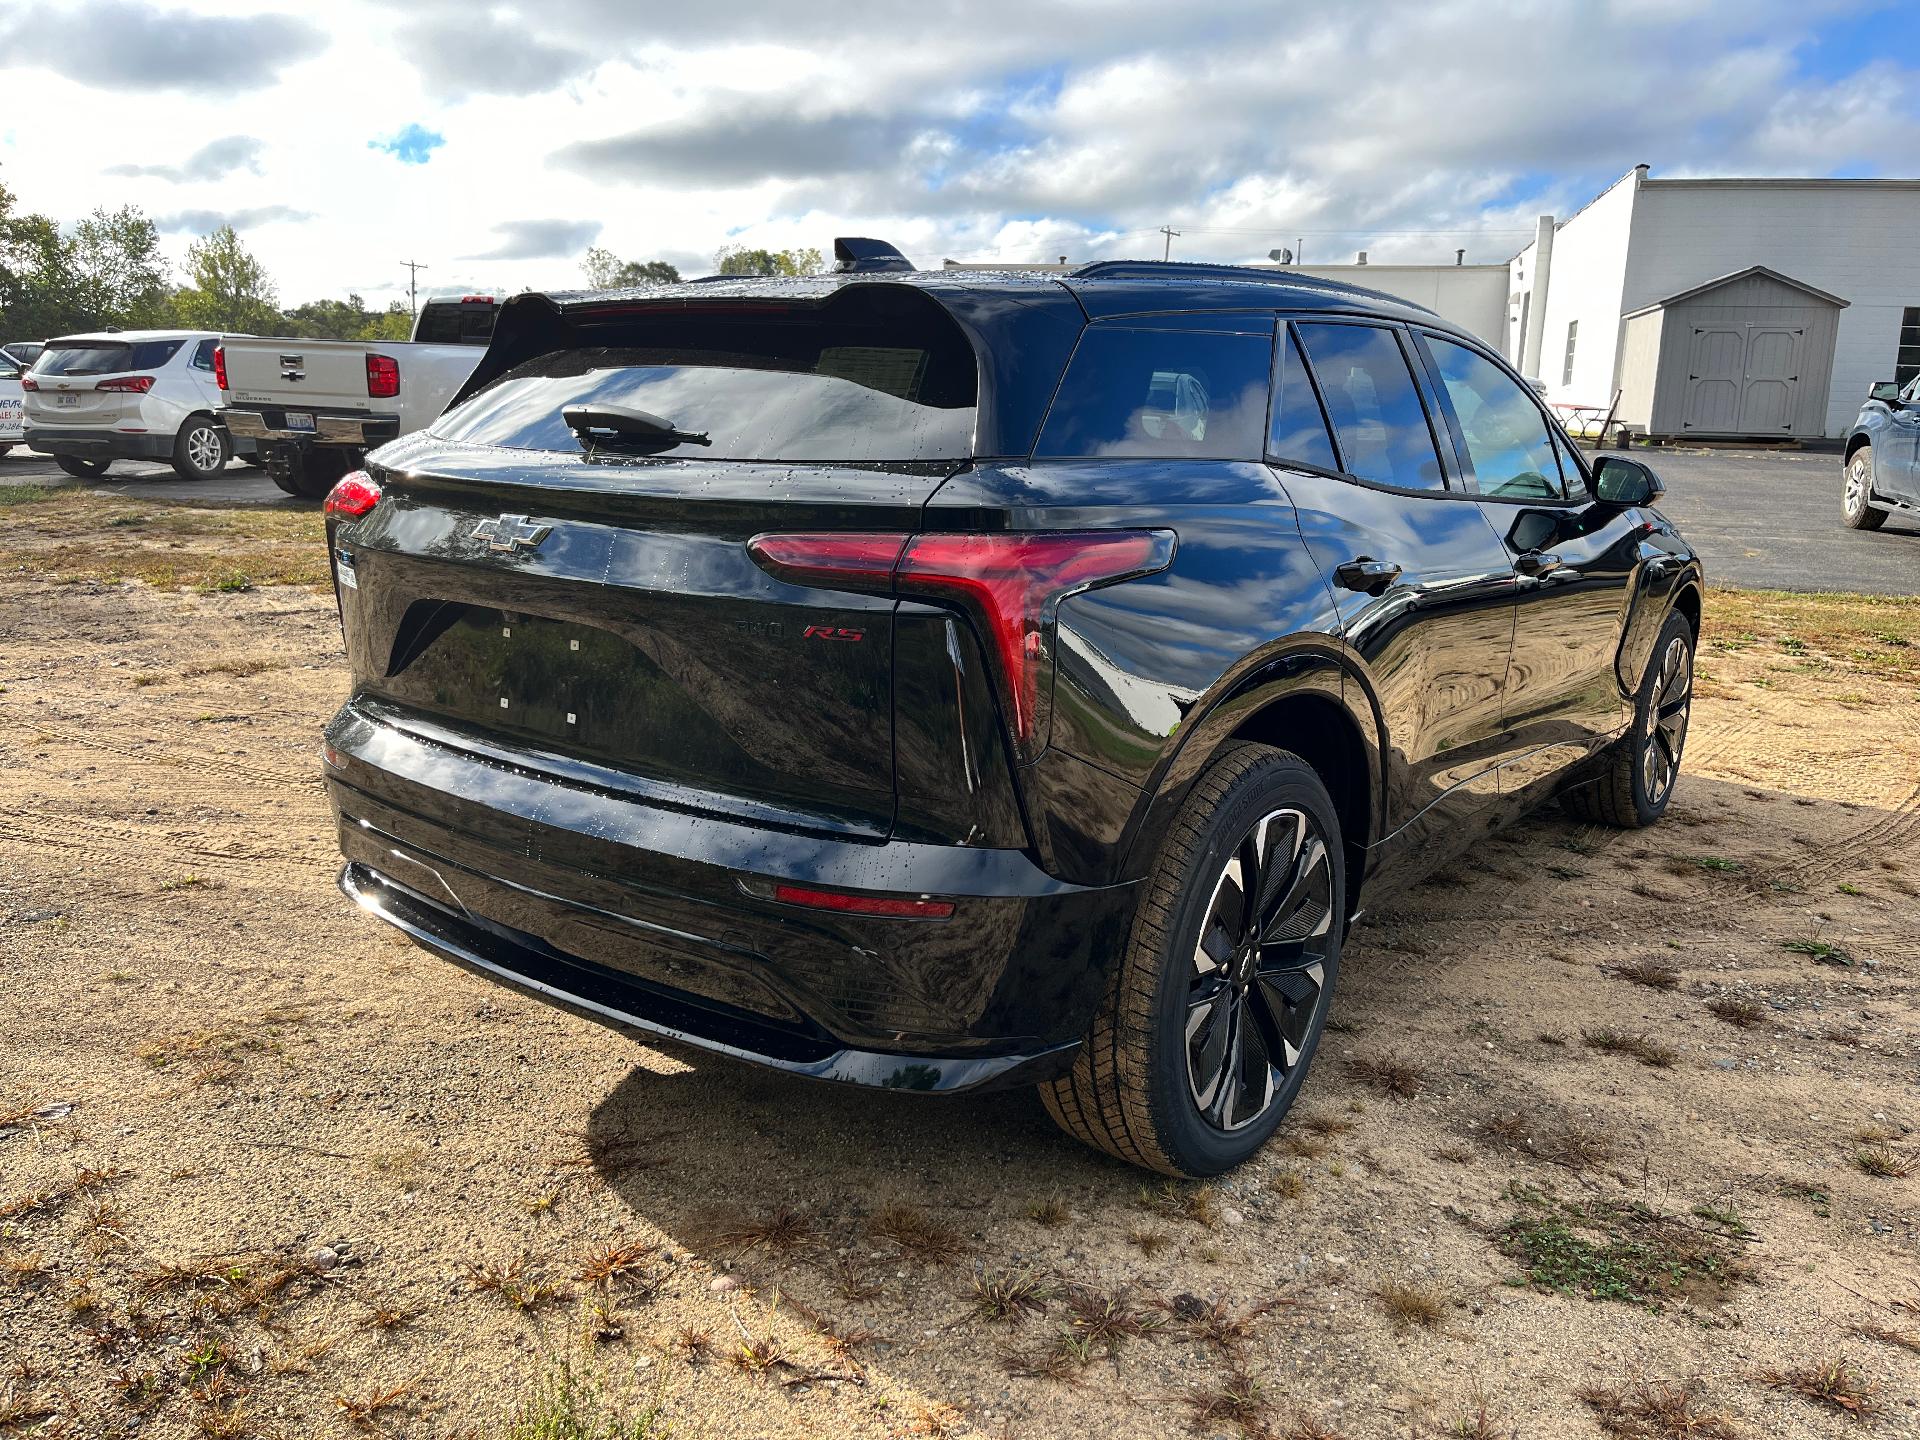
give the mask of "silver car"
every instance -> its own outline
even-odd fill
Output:
[[[193,331],[131,331],[67,336],[50,340],[24,380],[24,441],[30,449],[53,456],[61,469],[80,478],[103,475],[115,459],[167,460],[186,479],[206,479],[220,472],[236,452],[235,442],[214,414],[222,400],[213,365],[218,334]],[[243,459],[253,455],[251,442],[244,446]]]

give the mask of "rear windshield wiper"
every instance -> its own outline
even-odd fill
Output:
[[[675,444],[710,445],[709,433],[682,430],[660,415],[634,408],[604,404],[567,406],[562,409],[562,419],[581,442],[591,445],[632,445],[654,448],[666,448]]]

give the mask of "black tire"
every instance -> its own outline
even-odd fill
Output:
[[[291,472],[292,493],[308,499],[323,500],[337,481],[352,468],[347,457],[335,451],[323,449],[310,449],[296,461]]]
[[[55,462],[60,469],[67,474],[78,478],[95,478],[106,474],[111,464],[111,460],[91,460],[69,455],[55,455]]]
[[[1848,457],[1843,473],[1842,520],[1846,527],[1857,530],[1875,530],[1881,528],[1889,512],[1872,505],[1874,468],[1871,444],[1864,444]]]
[[[1650,826],[1665,812],[1677,782],[1690,715],[1694,636],[1686,617],[1676,612],[1666,617],[1636,697],[1632,729],[1599,757],[1599,774],[1574,786],[1562,796],[1562,806],[1577,818],[1625,829]]]
[[[193,481],[210,479],[222,472],[232,455],[232,442],[226,430],[209,416],[197,414],[189,417],[177,433],[171,459],[172,466],[182,479]]]
[[[1198,778],[1147,879],[1126,952],[1113,968],[1102,1004],[1069,1074],[1040,1088],[1044,1105],[1066,1132],[1123,1160],[1176,1176],[1215,1176],[1247,1160],[1271,1135],[1298,1094],[1322,1033],[1335,982],[1344,927],[1344,858],[1338,819],[1326,787],[1308,764],[1288,751],[1244,743],[1228,749]],[[1261,836],[1272,868],[1261,868],[1260,927],[1248,932],[1234,874],[1246,874],[1258,845]],[[1229,920],[1243,929],[1238,943],[1229,933]]]
[[[285,493],[291,496],[305,498],[296,480],[292,475],[279,470],[270,469],[268,473],[273,483]]]

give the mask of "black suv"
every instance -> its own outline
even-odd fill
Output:
[[[1504,360],[1431,312],[1370,291],[1279,273],[1184,264],[1097,263],[1061,277],[916,272],[882,244],[841,243],[842,272],[813,280],[723,280],[628,292],[515,297],[472,379],[433,427],[383,448],[328,498],[330,546],[354,683],[323,752],[352,898],[442,955],[597,1021],[816,1078],[937,1092],[1034,1083],[1067,1131],[1130,1161],[1180,1175],[1217,1174],[1257,1150],[1295,1098],[1322,1032],[1350,919],[1507,819],[1557,794],[1588,819],[1645,826],[1667,806],[1683,747],[1703,586],[1699,560],[1655,509],[1658,481],[1632,460],[1583,458]]]

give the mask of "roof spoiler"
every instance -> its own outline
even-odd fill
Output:
[[[915,272],[916,268],[895,246],[882,240],[860,237],[835,237],[834,252],[837,273]]]

